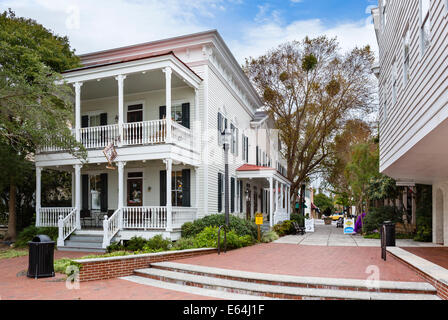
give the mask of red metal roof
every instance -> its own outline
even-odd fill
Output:
[[[273,168],[269,167],[259,166],[247,164],[245,164],[237,169],[237,171],[251,171],[268,170],[276,170]]]

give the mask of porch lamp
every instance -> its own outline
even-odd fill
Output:
[[[228,228],[229,226],[229,169],[228,154],[230,146],[231,138],[231,134],[232,136],[231,130],[227,129],[224,129],[221,133],[222,140],[223,144],[224,154],[225,160],[224,158],[225,166],[225,223]]]

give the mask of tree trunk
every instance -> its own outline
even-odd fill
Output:
[[[16,231],[16,187],[15,182],[11,180],[10,184],[9,199],[9,210],[8,229],[6,239],[10,240],[15,241],[17,236]]]

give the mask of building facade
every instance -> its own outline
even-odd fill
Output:
[[[413,186],[417,183],[433,185],[433,242],[448,245],[448,174],[446,141],[448,136],[448,2],[444,0],[380,0],[377,8],[372,11],[379,48],[379,65],[376,71],[379,81],[379,95],[380,111],[379,115],[380,131],[380,171],[396,180],[401,186]]]
[[[281,147],[272,119],[259,110],[262,105],[261,100],[217,31],[216,30],[82,55],[82,67],[64,72],[64,80],[74,88],[75,122],[72,126],[73,135],[87,148],[87,161],[82,161],[48,141],[36,155],[36,226],[59,226],[60,234],[58,247],[71,248],[73,235],[90,234],[102,237],[102,249],[112,241],[127,240],[134,236],[151,237],[157,233],[175,240],[180,237],[180,228],[183,223],[225,210],[225,169],[222,133],[226,128],[231,134],[228,160],[229,166],[229,208],[231,213],[249,219],[257,212],[263,212],[271,224],[289,218],[289,181],[285,178],[286,164],[279,151]],[[72,172],[72,208],[42,208],[40,204],[42,168]],[[113,146],[117,155],[111,167],[104,153],[105,148]]]

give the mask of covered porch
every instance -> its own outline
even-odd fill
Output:
[[[103,247],[106,248],[114,237],[122,230],[127,234],[158,231],[169,235],[173,232],[178,232],[184,223],[195,219],[197,214],[198,174],[195,166],[172,159],[156,159],[139,161],[117,161],[115,170],[108,169],[105,163],[100,163],[69,166],[61,166],[56,169],[72,172],[72,206],[60,208],[41,207],[41,185],[42,167],[36,167],[36,226],[50,226],[59,228],[58,246],[64,246],[64,242],[74,231],[89,230],[94,230],[103,234]]]
[[[246,206],[247,214],[253,217],[257,211],[263,212],[267,212],[268,216],[266,217],[269,221],[269,225],[271,228],[276,224],[286,220],[289,220],[291,212],[290,189],[291,184],[289,180],[282,175],[275,169],[268,167],[259,166],[246,164],[237,169],[237,179],[242,181],[251,186],[248,196],[254,199],[249,208]],[[253,189],[252,185],[259,186],[260,192],[259,194]],[[257,206],[259,202],[261,206]],[[260,200],[258,203],[258,197]],[[261,210],[256,209],[261,208]]]

